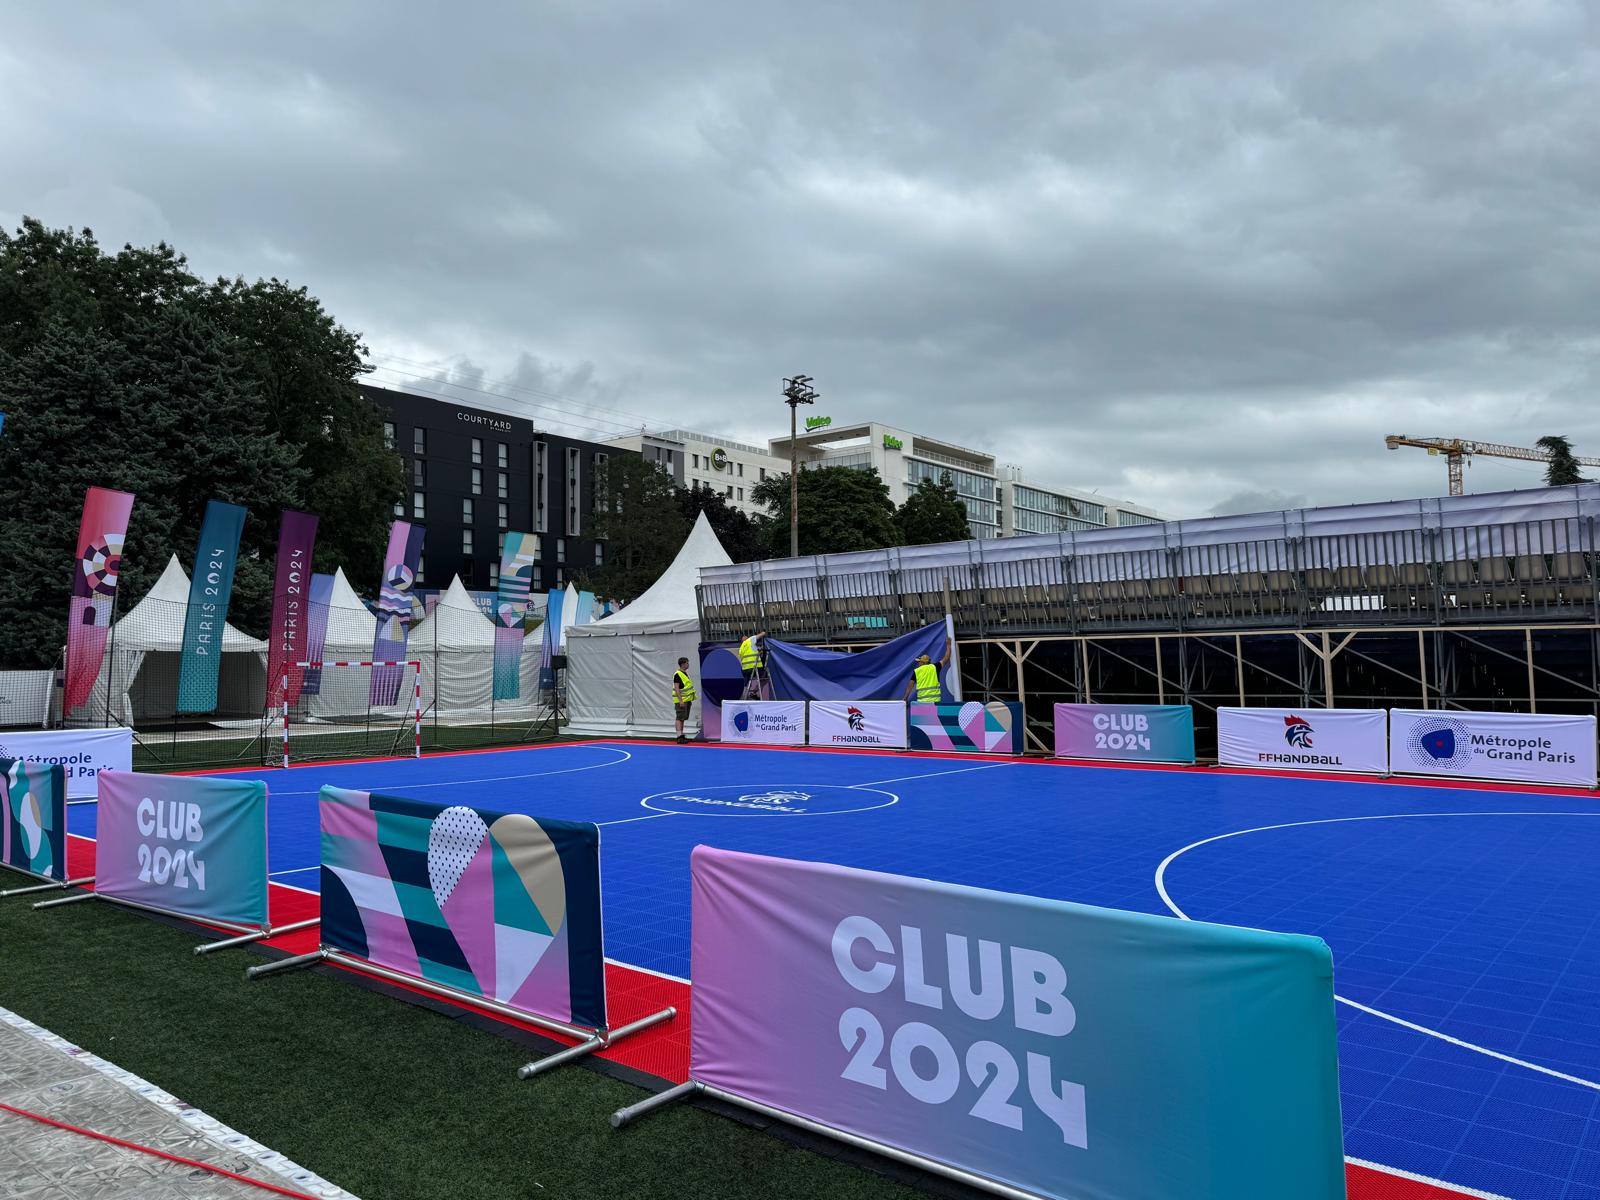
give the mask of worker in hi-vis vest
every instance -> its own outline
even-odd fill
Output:
[[[760,676],[765,666],[763,650],[763,645],[768,633],[760,631],[745,638],[739,645],[738,652],[741,670],[744,680],[744,687],[741,698],[747,699],[760,698]]]
[[[687,670],[689,659],[685,657],[679,657],[672,681],[672,699],[676,722],[677,742],[683,743],[688,740],[685,731],[685,725],[690,716],[692,705],[696,697],[695,685]]]
[[[950,656],[950,643],[947,638],[945,653],[938,664],[934,664],[927,654],[918,655],[905,695],[906,700],[918,703],[938,704],[942,696],[941,671],[948,664]]]

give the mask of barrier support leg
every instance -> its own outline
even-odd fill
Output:
[[[278,927],[270,927],[221,940],[197,946],[193,949],[196,955],[202,955],[214,951],[248,944],[256,941],[269,939],[300,930],[316,926],[320,923],[320,918],[311,918]]]
[[[616,1111],[611,1115],[610,1124],[615,1129],[620,1129],[634,1120],[660,1108],[700,1092],[704,1086],[699,1083],[691,1080]]]
[[[328,951],[319,948],[318,950],[272,962],[248,967],[245,972],[246,979],[255,979],[267,974],[309,965],[326,959]]]
[[[575,1045],[524,1065],[517,1072],[519,1079],[528,1079],[535,1075],[606,1048],[628,1036],[675,1017],[677,1011],[675,1007],[668,1007],[611,1030],[598,1032]]]
[[[96,893],[89,891],[82,891],[66,897],[37,902],[31,906],[36,910],[55,907],[95,899]]]
[[[58,882],[52,882],[0,891],[0,898],[32,894],[55,890],[63,890],[81,886],[94,881],[94,876],[76,878]]]

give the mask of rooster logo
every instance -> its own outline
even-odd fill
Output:
[[[1284,717],[1285,729],[1285,740],[1291,746],[1302,749],[1310,749],[1313,745],[1312,739],[1313,727],[1303,718],[1293,715]]]
[[[852,705],[847,710],[847,721],[850,729],[854,731],[863,731],[865,726],[865,717],[862,711]]]

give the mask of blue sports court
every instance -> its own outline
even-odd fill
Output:
[[[1600,805],[1588,794],[1247,775],[1210,769],[1134,770],[1011,760],[595,742],[512,751],[249,772],[271,790],[270,866],[275,882],[317,889],[317,788],[329,784],[601,824],[608,953],[621,962],[681,977],[689,973],[689,850],[699,844],[824,861],[1093,904],[1320,936],[1333,948],[1340,1005],[1341,1077],[1348,1156],[1494,1195],[1534,1200],[1600,1200],[1600,913],[1593,890],[1600,853]],[[93,836],[93,805],[71,810],[72,832]]]

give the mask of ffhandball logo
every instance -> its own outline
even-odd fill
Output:
[[[1291,746],[1302,749],[1309,749],[1313,747],[1312,735],[1315,729],[1303,718],[1292,714],[1284,717],[1285,728],[1284,733],[1285,741]]]
[[[865,714],[859,709],[851,705],[847,710],[847,722],[850,729],[859,732],[865,730]]]

